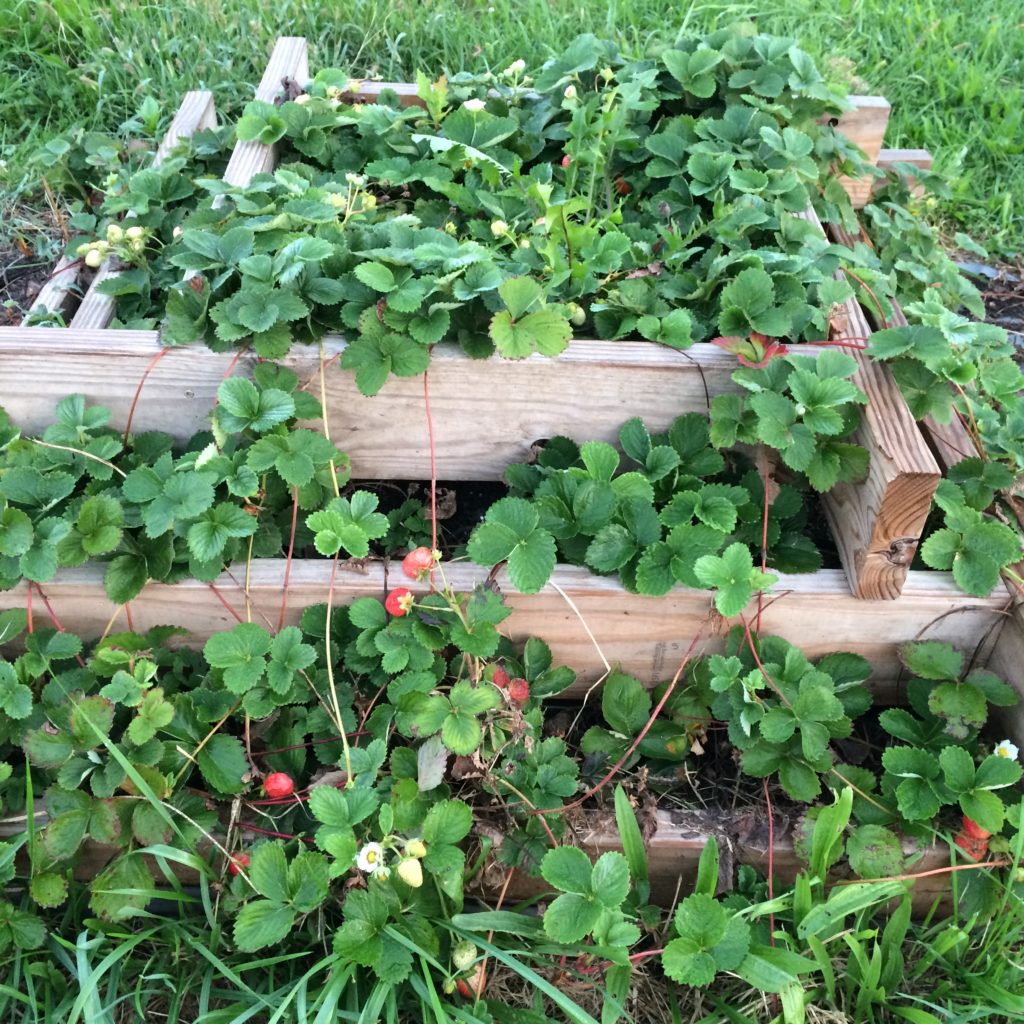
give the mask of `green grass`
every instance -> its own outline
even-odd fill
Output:
[[[27,162],[37,143],[76,124],[109,132],[134,114],[145,95],[157,96],[170,114],[185,89],[211,88],[224,115],[233,117],[258,81],[274,38],[282,33],[307,35],[311,43],[311,66],[340,65],[357,74],[407,80],[415,69],[499,68],[520,56],[537,65],[582,30],[613,37],[629,52],[645,51],[688,30],[698,31],[753,16],[764,31],[795,36],[823,64],[846,58],[859,80],[855,88],[885,94],[894,105],[887,145],[930,148],[940,169],[953,178],[953,196],[940,213],[1006,255],[1024,249],[1024,10],[1008,0],[772,0],[762,3],[674,3],[670,0],[519,0],[465,0],[433,4],[419,0],[353,0],[344,4],[300,3],[295,0],[178,0],[137,4],[126,0],[15,0],[0,17],[0,154],[8,163],[0,184],[8,196],[32,192],[41,171]]]

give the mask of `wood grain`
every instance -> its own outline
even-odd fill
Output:
[[[537,356],[522,360],[473,360],[452,344],[433,349],[428,381],[440,480],[499,479],[508,463],[528,458],[534,441],[557,435],[614,441],[623,422],[641,414],[654,430],[665,428],[684,411],[707,412],[709,397],[738,389],[730,377],[736,366],[733,356],[710,344],[698,345],[683,353],[649,342],[576,341],[555,360]],[[161,349],[158,332],[0,328],[0,379],[21,382],[0,392],[0,404],[27,434],[41,433],[52,421],[55,403],[71,392],[112,409],[112,426],[123,429],[140,380]],[[366,398],[358,390],[352,373],[336,365],[346,343],[340,337],[325,338],[325,378],[332,439],[350,455],[357,478],[429,479],[429,446],[422,378],[390,378],[377,398]],[[236,354],[218,354],[200,345],[168,349],[147,377],[133,421],[135,431],[164,430],[181,442],[207,426],[216,391]],[[297,372],[309,391],[319,396],[319,352],[312,346],[296,346],[282,362]],[[246,353],[234,370],[248,375],[257,359]],[[46,374],[36,372],[41,361],[49,368]]]
[[[286,79],[304,84],[309,78],[308,63],[308,49],[306,39],[299,37],[280,37],[276,43],[254,98],[271,104],[280,97]],[[272,170],[276,162],[276,147],[255,141],[238,141],[235,146],[224,174],[224,180],[233,186],[246,187],[256,174]]]
[[[603,676],[607,665],[617,665],[651,687],[673,675],[695,635],[701,636],[694,653],[721,651],[732,624],[714,613],[711,592],[677,588],[660,598],[631,595],[613,578],[593,575],[585,568],[558,566],[551,582],[535,596],[516,593],[502,572],[497,579],[514,612],[500,629],[518,643],[535,634],[550,643],[556,661],[578,672],[577,695]],[[1007,602],[1002,590],[987,598],[968,598],[957,589],[949,573],[910,572],[898,610],[885,601],[863,601],[852,596],[845,576],[837,570],[823,570],[809,575],[781,577],[764,604],[760,631],[785,637],[814,658],[841,649],[865,656],[876,670],[869,685],[884,702],[900,702],[903,682],[896,654],[900,645],[919,638],[946,640],[984,663],[984,642],[1001,620]],[[248,598],[253,622],[274,629],[282,602],[283,560],[263,559],[253,561],[248,595],[243,587],[244,565],[224,574],[212,587],[193,579],[171,586],[151,582],[131,604],[132,621],[139,632],[160,624],[177,624],[191,631],[189,643],[202,644],[213,632],[229,629],[246,616]],[[102,564],[63,570],[42,588],[64,628],[88,638],[99,636],[113,617],[115,630],[127,628],[127,620],[106,597],[102,585]],[[384,598],[386,587],[409,584],[398,568],[374,563],[339,565],[333,599],[339,606],[365,596]],[[329,559],[296,560],[292,565],[285,623],[296,624],[304,608],[327,600],[331,566]],[[484,569],[463,563],[447,564],[444,578],[457,591],[469,591],[487,577]],[[0,594],[0,610],[26,607],[25,583]],[[746,610],[747,620],[756,626],[757,601]],[[415,593],[426,590],[423,584],[410,584]]]
[[[856,347],[847,349],[859,365],[853,380],[868,396],[854,440],[869,450],[870,462],[867,479],[857,484],[841,483],[823,496],[826,515],[838,545],[841,560],[856,596],[869,599],[892,600],[898,597],[921,536],[941,474],[887,366],[874,361]],[[852,298],[845,305],[846,326],[833,340],[849,339],[852,346],[860,345],[872,333],[860,305]],[[806,218],[822,227],[813,211],[807,211]]]
[[[69,316],[77,297],[76,288],[83,261],[74,257],[62,256],[47,281],[42,286],[31,307],[33,313],[45,312],[60,314],[65,317]]]
[[[719,893],[733,889],[738,867],[748,865],[767,876],[769,837],[766,817],[759,813],[694,810],[657,810],[655,820],[656,829],[646,844],[652,902],[667,909],[694,890],[699,858],[710,838],[714,838],[719,848]],[[593,859],[608,851],[621,851],[622,847],[613,818],[607,813],[588,811],[573,815],[565,844],[579,846]],[[803,866],[795,850],[792,823],[785,815],[776,815],[771,871],[777,886],[790,887]],[[952,907],[948,873],[916,880],[911,888],[914,916],[925,916],[938,900],[941,914],[948,914]],[[120,849],[86,841],[73,870],[76,881],[91,882]],[[919,849],[913,841],[904,840],[904,854],[913,861],[907,871],[924,872],[950,866],[949,850],[942,843]],[[490,860],[466,893],[492,903],[504,885],[505,868]],[[506,901],[526,900],[552,891],[542,880],[516,871],[506,893]],[[168,861],[168,866],[182,885],[198,885],[199,873],[193,868]],[[143,860],[159,887],[167,882],[154,857],[147,856]],[[833,885],[852,877],[844,863],[831,870],[828,881]],[[219,855],[213,861],[219,868]]]
[[[871,164],[878,163],[891,110],[890,103],[882,96],[851,96],[847,99],[853,104],[853,108],[832,121],[836,129],[857,145]],[[850,196],[855,208],[860,208],[869,200],[876,178],[869,174],[861,178],[841,176],[837,179]]]
[[[217,122],[213,94],[207,91],[191,91],[186,93],[179,108],[152,161],[152,165],[155,169],[166,159],[179,141],[203,129],[215,127]],[[109,257],[102,264],[93,278],[71,322],[71,326],[76,329],[87,330],[105,328],[113,319],[116,305],[115,298],[97,290],[102,282],[117,276],[121,269]],[[134,220],[134,215],[129,211],[125,221]]]
[[[909,163],[925,170],[931,169],[933,162],[932,153],[923,149],[881,149],[876,166],[881,170],[887,170],[897,163]],[[840,179],[850,198],[855,209],[863,208],[873,197],[874,193],[884,180],[870,175],[861,178],[854,179],[846,177]],[[912,184],[911,189],[912,195],[919,197],[925,193],[921,185]]]

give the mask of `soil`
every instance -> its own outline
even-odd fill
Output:
[[[1004,265],[999,267],[1000,274],[990,282],[983,291],[987,321],[1005,328],[1010,334],[1020,353],[1019,358],[1024,359],[1024,263],[1012,268]]]
[[[37,295],[52,273],[53,265],[50,261],[42,261],[35,255],[27,255],[16,247],[0,249],[0,326],[17,326],[31,309]]]

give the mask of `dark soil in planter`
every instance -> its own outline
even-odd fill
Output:
[[[0,248],[0,326],[17,326],[30,311],[41,289],[48,280],[55,265],[34,255],[26,255],[18,247]]]

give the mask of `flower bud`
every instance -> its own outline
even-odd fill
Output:
[[[86,255],[90,250],[92,248],[90,243],[83,243],[77,247],[76,251],[76,255],[82,257]]]
[[[513,77],[520,74],[525,71],[526,65],[525,60],[521,59],[517,59],[500,73],[505,77]]]
[[[492,234],[495,238],[499,238],[509,232],[509,225],[504,220],[496,219],[491,223],[490,228]]]
[[[345,176],[346,183],[355,187],[360,187],[364,185],[366,180],[365,176],[353,173],[354,172],[347,172]]]
[[[577,91],[575,85],[570,84],[564,91],[563,95],[565,99],[570,100],[576,99],[577,95]]]
[[[406,884],[412,888],[418,888],[422,886],[423,882],[423,872],[420,860],[413,858],[407,858],[400,861],[397,870],[399,876]]]
[[[126,237],[129,239],[139,239],[144,237],[145,233],[145,229],[137,224],[128,228],[125,232]]]
[[[467,110],[474,113],[483,111],[485,107],[485,103],[482,99],[474,98],[465,101],[462,106]]]
[[[181,237],[183,233],[183,229],[181,225],[174,226],[172,233],[172,237],[177,238]]]
[[[124,235],[124,233],[120,226],[116,224],[109,224],[106,230],[106,237],[108,242],[112,243],[116,243],[121,241]]]
[[[309,94],[303,93],[295,98],[294,102],[299,105],[304,105],[310,102],[312,98]]]
[[[420,839],[411,839],[406,845],[406,851],[407,855],[413,858],[420,859],[426,855],[427,850],[424,842]]]
[[[377,202],[377,196],[370,194],[368,194],[363,197],[363,210],[370,210],[375,209]]]
[[[614,77],[614,71],[610,67],[606,67],[601,69],[599,73],[602,79],[606,82],[610,82]]]
[[[455,223],[451,221],[447,221],[444,226],[444,230],[446,234],[454,236],[457,232],[457,227]]]

